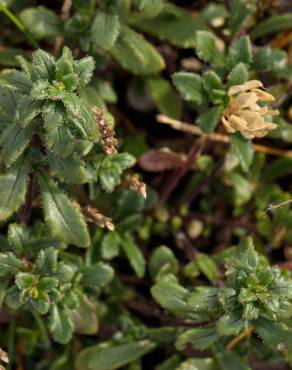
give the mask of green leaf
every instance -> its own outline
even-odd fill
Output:
[[[205,62],[210,63],[213,67],[224,68],[226,63],[224,55],[219,51],[216,45],[216,38],[214,34],[210,32],[206,31],[196,31],[196,44],[195,48],[199,58]]]
[[[253,148],[250,140],[246,139],[239,133],[231,134],[231,138],[232,148],[234,152],[239,160],[239,162],[244,172],[248,172],[250,166],[253,160],[254,154]]]
[[[12,90],[16,90],[18,93],[25,94],[29,94],[32,87],[32,85],[31,81],[27,75],[21,72],[17,71],[10,72],[9,70],[9,72],[0,74],[0,85],[4,86],[4,87]]]
[[[0,219],[1,221],[5,220],[11,216],[14,212],[18,210],[21,205],[25,200],[28,178],[29,168],[24,158],[20,158],[9,170],[0,176],[0,186],[1,190],[0,195]]]
[[[217,272],[217,267],[215,263],[212,259],[211,257],[206,254],[202,253],[197,253],[195,257],[196,258],[196,262],[198,266],[200,271],[212,282],[216,279],[218,275]]]
[[[9,225],[8,234],[8,239],[9,243],[17,255],[21,255],[25,250],[25,248],[28,242],[28,232],[26,228],[18,224],[14,223],[10,223]]]
[[[164,0],[140,0],[139,3],[139,8],[142,12],[143,10],[143,15],[147,17],[154,17],[156,16],[163,10],[164,6]]]
[[[222,106],[216,106],[209,109],[203,113],[199,115],[196,122],[203,132],[208,133],[210,133],[214,131],[218,124],[220,119],[223,108]]]
[[[163,41],[169,42],[175,46],[183,48],[191,48],[195,47],[195,35],[197,30],[208,29],[205,20],[200,16],[194,16],[188,11],[171,3],[166,2],[162,11],[155,18],[145,18],[143,13],[133,15],[129,18],[130,24],[142,31],[152,35]]]
[[[83,184],[88,182],[88,176],[85,167],[85,163],[80,159],[73,155],[64,158],[48,153],[48,158],[50,167],[53,175],[57,175],[58,179],[67,183],[76,184]]]
[[[260,318],[256,325],[255,330],[260,337],[263,341],[265,345],[266,345],[274,350],[278,350],[282,347],[284,351],[292,351],[292,336],[290,328],[284,327],[282,323],[277,322],[273,322],[263,318]]]
[[[243,27],[246,21],[248,16],[251,14],[252,8],[252,7],[243,0],[232,0],[231,4],[230,17],[230,28],[232,36],[236,34],[239,30],[242,26]]]
[[[18,66],[18,62],[16,58],[18,55],[24,53],[24,51],[25,50],[12,47],[7,47],[0,51],[0,64],[4,66],[10,67],[14,67]]]
[[[0,139],[0,143],[2,146],[2,160],[7,167],[11,166],[22,154],[28,145],[32,134],[32,127],[27,127],[23,128],[16,122],[8,126],[2,133]]]
[[[211,70],[212,71],[208,71],[203,74],[203,83],[204,91],[205,89],[207,95],[214,105],[215,104],[224,104],[224,102],[226,95],[225,89],[222,82],[220,78],[215,72]]]
[[[72,123],[79,132],[82,138],[88,140],[96,141],[98,137],[98,131],[96,123],[93,114],[81,98],[79,98],[76,94],[70,93],[65,96],[63,100],[65,107],[67,113]]]
[[[178,98],[170,83],[166,80],[162,78],[149,78],[146,82],[147,89],[158,108],[161,113],[177,119],[181,118],[182,108],[181,102]]]
[[[155,348],[155,344],[147,340],[131,342],[110,347],[100,347],[99,345],[91,347],[86,348],[78,354],[76,364],[76,368],[86,370],[110,370],[119,368],[133,362],[141,357],[150,351]]]
[[[162,57],[154,47],[140,34],[125,26],[122,26],[120,34],[116,42],[110,52],[114,59],[115,59],[126,69],[137,75],[147,75],[159,72],[165,67],[165,63]]]
[[[21,268],[22,266],[22,262],[16,257],[15,257],[13,253],[9,252],[10,253],[0,253],[0,275],[1,277],[5,276],[12,276],[18,272]]]
[[[145,272],[145,260],[143,255],[139,248],[135,243],[133,239],[129,236],[124,237],[121,242],[121,247],[128,259],[130,264],[138,277],[141,278],[144,276]]]
[[[292,13],[285,13],[281,14],[276,14],[267,19],[264,20],[258,24],[256,26],[253,30],[251,34],[252,38],[256,39],[257,38],[264,36],[271,33],[278,33],[287,30],[291,29],[292,19]]]
[[[193,73],[187,72],[178,72],[172,76],[174,84],[184,99],[188,101],[194,102],[199,104],[203,103],[206,99],[205,93],[203,87],[202,78],[198,75]]]
[[[47,101],[44,105],[42,111],[44,123],[45,128],[49,131],[53,130],[59,127],[63,121],[65,114],[65,112],[64,107],[62,103],[58,101],[57,102],[51,101]]]
[[[217,369],[215,367],[214,360],[211,358],[192,358],[183,362],[180,366],[175,368],[175,370],[213,370]]]
[[[90,55],[79,60],[74,62],[74,68],[75,72],[78,76],[81,84],[83,86],[87,85],[90,81],[92,77],[94,71],[95,65],[94,60]]]
[[[175,314],[180,315],[184,315],[190,311],[187,305],[187,300],[189,293],[185,288],[180,285],[174,275],[168,274],[170,275],[165,275],[161,277],[157,283],[151,288],[151,293],[153,297],[162,307]]]
[[[216,327],[212,326],[200,327],[188,330],[179,336],[175,344],[178,350],[183,350],[187,344],[191,344],[194,349],[203,350],[212,346],[219,336],[216,332]]]
[[[73,331],[74,327],[73,328],[73,323],[67,312],[63,309],[55,305],[54,305],[50,313],[50,321],[49,325],[50,327],[50,331],[52,334],[55,341],[62,344],[68,343],[72,336]]]
[[[42,6],[27,8],[21,12],[20,11],[19,17],[22,22],[27,30],[36,38],[40,40],[43,39],[48,39],[46,38],[52,39],[62,32],[62,23],[60,19],[59,19],[54,12]]]
[[[111,231],[106,234],[103,238],[101,242],[101,249],[102,257],[109,260],[115,257],[119,254],[120,246],[121,239],[118,233],[114,231]]]
[[[191,309],[195,311],[208,311],[206,312],[213,311],[217,309],[218,309],[219,301],[219,289],[214,287],[205,287],[201,286],[203,287],[196,287],[194,292],[191,293],[187,302],[187,303],[190,308]]]
[[[92,42],[100,48],[108,50],[112,48],[118,37],[120,28],[120,24],[118,15],[111,13],[107,11],[99,10],[96,16],[93,21],[91,29],[91,38]]]
[[[72,244],[81,247],[88,247],[90,244],[90,239],[87,227],[82,214],[78,208],[72,204],[72,203],[65,194],[61,192],[54,182],[47,177],[44,173],[39,173],[39,182],[44,206],[45,218],[51,229],[53,234],[69,244]]]
[[[251,183],[246,179],[246,177],[241,175],[240,173],[233,171],[228,174],[228,178],[231,184],[233,185],[234,189],[234,202],[236,206],[240,206],[248,202],[251,198],[253,194],[253,187]]]
[[[96,303],[89,299],[86,295],[80,293],[78,294],[79,302],[79,306],[75,309],[70,311],[70,317],[73,323],[74,327],[74,331],[79,334],[88,335],[92,335],[97,334],[98,330],[98,326],[97,307]]]
[[[215,359],[219,366],[221,370],[251,370],[251,368],[245,363],[243,361],[234,351],[229,350],[225,349],[222,345],[216,345],[213,352],[215,357]]]
[[[221,336],[222,335],[237,335],[243,330],[244,330],[247,324],[247,321],[243,320],[241,317],[241,313],[239,312],[232,312],[226,314],[220,318],[217,322],[217,329]]]
[[[44,80],[53,81],[53,80],[55,76],[55,70],[56,62],[54,57],[46,51],[39,49],[33,53],[33,60],[32,62],[33,70],[36,75],[39,79]]]
[[[26,127],[41,111],[42,105],[39,101],[34,101],[28,96],[24,96],[20,97],[18,102],[16,114],[16,119],[22,127]]]
[[[247,65],[251,64],[253,59],[252,50],[251,44],[249,36],[242,36],[242,37],[235,40],[231,45],[228,51],[228,61],[231,68],[235,67],[238,63],[243,63]]]
[[[245,82],[249,79],[249,73],[247,68],[245,64],[241,63],[239,63],[232,69],[228,75],[227,80],[227,87],[231,87],[231,86],[243,84]]]
[[[85,267],[81,269],[82,279],[82,284],[85,286],[91,287],[93,288],[100,289],[104,287],[109,284],[109,282],[113,279],[114,275],[114,271],[109,265],[102,262],[99,262],[95,264],[90,266]]]
[[[177,260],[171,249],[163,245],[154,250],[154,251],[151,255],[149,261],[149,271],[152,277],[152,278],[156,278],[159,273],[159,276],[161,272],[166,273],[171,273],[175,275],[178,271],[179,265]]]
[[[52,129],[47,130],[45,137],[46,144],[48,148],[61,157],[65,157],[72,153],[73,147],[73,138],[68,128],[63,125],[60,126]]]

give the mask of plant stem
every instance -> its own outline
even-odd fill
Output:
[[[0,11],[4,11],[3,12],[15,25],[27,38],[34,48],[39,48],[39,44],[38,43],[26,30],[23,24],[22,23],[9,9],[0,1]]]
[[[214,141],[226,144],[230,144],[230,137],[226,135],[218,133],[214,133],[206,134],[198,127],[188,123],[173,119],[173,118],[161,114],[157,114],[156,118],[159,123],[166,124],[177,130],[206,138],[208,140]],[[263,153],[269,155],[288,158],[292,158],[292,151],[290,150],[287,151],[280,149],[257,144],[252,144],[255,151]]]
[[[253,327],[252,326],[248,326],[245,330],[228,343],[225,348],[228,349],[232,349],[234,347],[244,339],[249,336],[252,332],[253,331]]]

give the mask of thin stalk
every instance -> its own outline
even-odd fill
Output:
[[[27,38],[34,48],[39,48],[39,45],[37,41],[29,34],[20,20],[0,1],[0,11],[4,11],[3,12],[15,25]]]

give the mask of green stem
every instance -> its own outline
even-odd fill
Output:
[[[0,0],[0,11],[4,11],[3,12],[16,26],[28,39],[34,48],[39,48],[39,44],[38,43],[26,30],[24,26],[21,22]]]

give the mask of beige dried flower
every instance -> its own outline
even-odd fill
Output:
[[[96,122],[99,130],[101,134],[101,142],[104,152],[109,155],[116,154],[117,152],[118,141],[115,137],[115,132],[108,121],[105,119],[102,110],[96,107],[92,107],[92,111],[95,117]]]
[[[131,174],[127,174],[124,180],[124,185],[133,190],[137,191],[140,196],[145,199],[146,199],[147,195],[146,189],[146,185],[145,183],[140,181],[139,176],[138,174],[130,173]]]
[[[91,206],[87,206],[83,208],[83,213],[87,222],[96,224],[98,226],[102,228],[105,228],[111,231],[113,231],[115,228],[111,218],[105,216],[101,213],[95,208]]]
[[[9,362],[8,354],[0,348],[0,362],[2,362],[8,364]],[[4,366],[0,364],[0,370],[5,370],[5,367]]]
[[[222,121],[227,132],[230,133],[234,133],[238,130],[246,139],[251,139],[256,137],[259,138],[266,136],[269,131],[277,128],[277,124],[265,120],[265,116],[274,116],[279,114],[279,110],[269,110],[268,107],[264,107],[258,104],[260,102],[271,102],[275,100],[272,95],[263,90],[263,85],[261,81],[255,80],[250,80],[243,84],[233,86],[227,91],[230,98],[229,104],[222,114]]]

